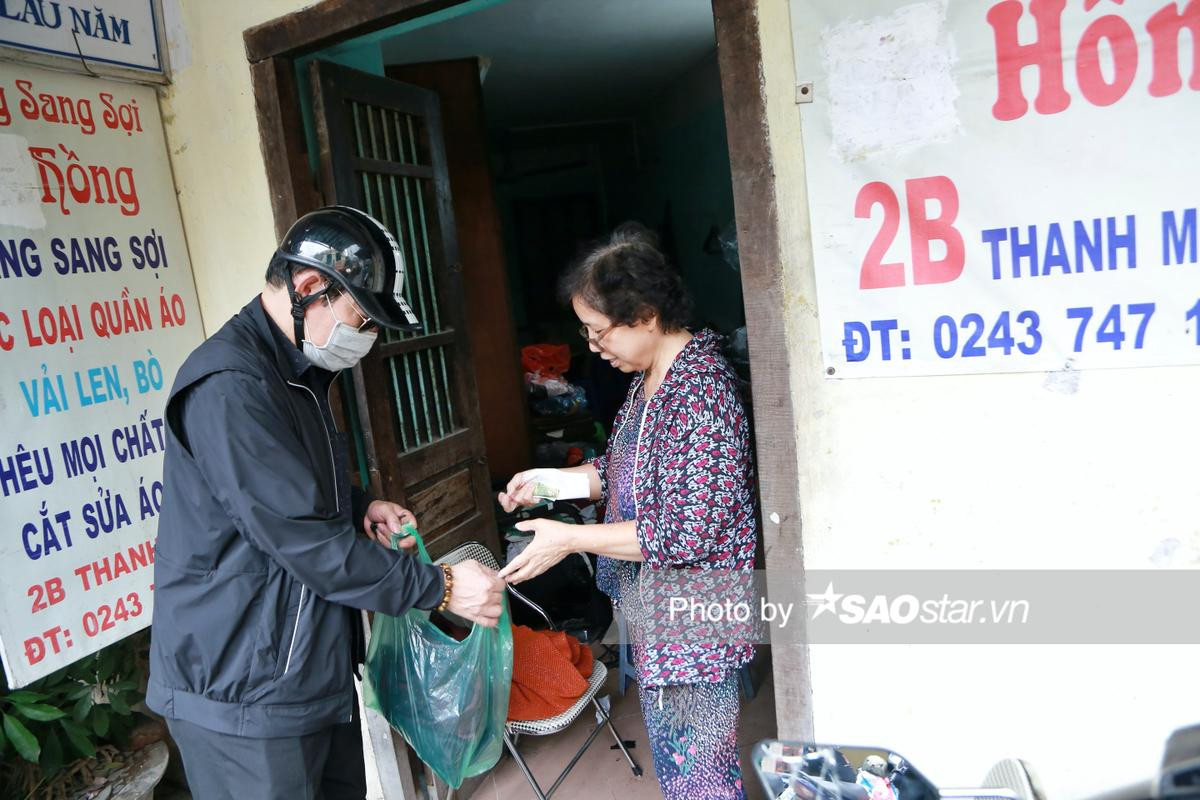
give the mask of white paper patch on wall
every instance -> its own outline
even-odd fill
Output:
[[[954,104],[960,93],[951,71],[957,59],[955,44],[945,29],[945,9],[939,1],[908,5],[887,16],[849,21],[826,28],[821,35],[821,56],[826,72],[833,139],[833,155],[844,162],[894,155],[929,144],[948,141],[962,128]]]
[[[28,150],[29,144],[25,137],[11,134],[0,134],[0,214],[5,224],[39,231],[47,225],[40,203],[41,185],[31,156]]]

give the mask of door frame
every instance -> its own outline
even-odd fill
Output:
[[[712,0],[730,160],[743,294],[749,344],[760,501],[762,506],[765,568],[776,574],[793,576],[802,586],[804,567],[798,488],[797,437],[791,390],[792,359],[787,340],[783,258],[778,218],[757,8],[759,0]],[[412,19],[447,9],[467,0],[328,0],[245,30],[243,37],[248,60],[277,239],[298,216],[323,204],[309,167],[294,60],[308,53]],[[813,739],[809,648],[805,633],[797,639],[772,643],[778,735],[786,738]]]

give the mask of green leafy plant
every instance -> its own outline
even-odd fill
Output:
[[[145,635],[136,635],[74,663],[21,689],[10,691],[0,678],[0,783],[21,792],[14,797],[29,797],[39,785],[59,774],[67,766],[82,759],[95,759],[100,750],[111,751],[109,745],[126,746],[130,732],[137,723],[133,709],[142,699],[145,672],[143,655]]]

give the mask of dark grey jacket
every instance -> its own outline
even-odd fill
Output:
[[[413,607],[432,608],[442,599],[441,570],[385,548],[359,534],[367,498],[349,483],[346,439],[334,429],[327,394],[334,375],[314,367],[281,333],[256,298],[188,357],[176,378],[167,402],[168,441],[164,465],[164,497],[156,549],[155,597],[148,706],[166,717],[182,719],[215,731],[251,737],[300,736],[350,718],[354,702],[352,677],[361,608],[399,615]]]

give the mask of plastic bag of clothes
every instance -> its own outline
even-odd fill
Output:
[[[497,763],[503,748],[503,731],[508,711],[513,659],[513,643],[507,601],[496,629],[475,625],[461,642],[430,621],[431,612],[414,609],[399,617],[375,613],[364,678],[364,702],[379,712],[402,734],[419,757],[451,787],[458,788],[466,778],[486,772]],[[419,535],[414,532],[421,560],[432,563]]]
[[[523,368],[527,372],[547,378],[561,378],[565,372],[569,369],[571,357],[569,345],[542,343],[525,346],[521,348],[521,359]]]
[[[586,394],[582,388],[568,383],[561,384],[566,387],[566,391],[547,397],[532,404],[533,411],[540,416],[567,416],[587,410]]]

